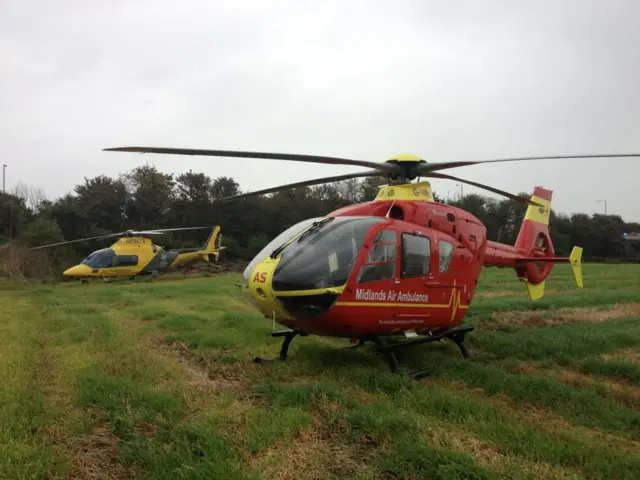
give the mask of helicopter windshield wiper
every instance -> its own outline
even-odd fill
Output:
[[[272,252],[270,255],[270,258],[275,259],[284,249],[288,243],[288,241],[284,242],[284,243],[274,250]]]
[[[298,243],[300,243],[303,239],[308,237],[311,234],[317,231],[324,225],[330,221],[334,220],[335,217],[328,217],[324,219],[317,222],[314,222],[311,227],[298,237],[297,242]]]
[[[334,219],[334,217],[328,217],[324,219],[319,221],[317,221],[312,223],[308,230],[307,230],[298,238],[298,242],[309,235],[311,233],[318,230],[321,226],[325,224]],[[286,247],[289,243],[289,241],[285,241],[284,243],[277,248],[270,254],[270,258],[276,258]]]

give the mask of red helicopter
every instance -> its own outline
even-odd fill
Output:
[[[362,177],[385,176],[390,182],[381,188],[373,201],[340,208],[321,218],[309,219],[292,226],[270,242],[249,264],[244,272],[245,285],[255,309],[287,329],[271,332],[273,337],[285,337],[278,359],[287,360],[289,345],[295,336],[316,335],[347,338],[358,347],[371,340],[385,354],[393,372],[401,370],[395,352],[404,347],[447,339],[458,345],[464,358],[470,357],[463,339],[474,327],[462,323],[470,305],[483,267],[513,268],[524,285],[531,302],[544,296],[545,281],[556,263],[570,263],[578,289],[583,287],[581,267],[582,248],[574,247],[569,257],[557,257],[548,231],[552,192],[537,186],[529,199],[485,185],[444,174],[440,170],[485,163],[567,158],[640,156],[636,154],[601,155],[574,155],[512,158],[483,161],[459,161],[429,164],[414,154],[395,155],[383,163],[309,155],[145,147],[119,147],[104,150],[114,151],[274,159],[370,167],[369,171],[311,180],[220,199],[225,201],[295,188]],[[488,241],[485,225],[469,212],[434,200],[429,182],[409,183],[419,177],[454,180],[481,188],[528,205],[515,246]],[[417,378],[428,374],[426,370],[409,374]],[[389,342],[390,337],[404,337],[403,341]],[[256,363],[268,360],[256,356]]]

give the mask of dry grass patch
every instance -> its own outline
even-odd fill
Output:
[[[601,354],[600,357],[605,360],[625,360],[634,362],[640,365],[640,348],[632,347],[633,348],[621,349],[609,353]]]
[[[458,451],[470,454],[480,466],[487,467],[496,472],[511,470],[517,470],[527,474],[533,475],[537,478],[546,478],[565,479],[576,478],[576,473],[568,469],[553,467],[545,463],[535,462],[514,456],[507,456],[501,453],[489,442],[459,428],[448,425],[435,425],[431,422],[421,427],[431,445],[437,449]]]
[[[538,362],[519,362],[518,365],[509,371],[516,373],[544,375],[550,376],[561,382],[565,383],[578,387],[589,387],[596,386],[602,389],[605,395],[631,408],[636,408],[640,409],[640,387],[626,384],[621,380],[617,380],[609,378],[595,378],[577,370],[556,365],[552,368],[541,368]]]
[[[247,381],[247,374],[256,368],[252,365],[239,362],[225,363],[217,363],[211,360],[216,355],[224,355],[223,351],[217,350],[199,351],[190,349],[184,342],[176,342],[171,345],[159,344],[157,348],[167,360],[177,362],[185,368],[189,384],[204,387],[209,390],[219,387],[226,387],[241,388]]]
[[[560,381],[579,387],[596,385],[604,389],[606,396],[613,398],[631,408],[635,408],[640,409],[640,387],[625,384],[623,381],[618,381],[611,379],[595,379],[590,376],[574,370],[565,369],[554,377]]]
[[[447,386],[454,390],[473,394],[488,400],[497,406],[499,410],[510,415],[516,421],[524,425],[533,426],[559,438],[590,438],[595,440],[596,444],[614,446],[616,450],[625,452],[636,457],[640,451],[640,442],[595,429],[572,424],[560,416],[528,403],[516,402],[505,394],[486,395],[482,388],[471,388],[463,382],[456,382]],[[529,366],[523,372],[531,373],[536,372],[541,374],[542,370],[536,370]]]
[[[429,420],[429,422],[421,422],[421,429],[432,446],[437,449],[451,450],[468,453],[473,456],[479,465],[494,467],[503,463],[506,457],[498,451],[488,442],[477,437],[470,433],[449,425],[438,425]]]
[[[150,324],[137,317],[110,310],[107,315],[122,328],[131,332],[136,338],[136,342],[140,350],[144,355],[154,357],[154,362],[172,366],[176,370],[175,379],[171,379],[172,383],[177,379],[181,379],[178,386],[181,396],[189,408],[188,418],[205,409],[210,408],[217,396],[230,390],[241,391],[245,388],[248,382],[246,374],[251,367],[240,363],[218,364],[213,365],[210,359],[214,353],[220,354],[220,352],[191,350],[184,342],[176,342],[169,345],[165,344],[163,340],[167,332],[157,328],[143,329]]]
[[[327,436],[323,429],[320,419],[314,418],[311,426],[302,428],[294,438],[287,441],[278,441],[263,452],[247,459],[252,470],[261,472],[261,478],[267,478],[275,480],[324,480],[330,475],[360,472],[366,471],[376,451],[371,447],[367,438],[361,438],[359,444],[349,445],[337,436]]]
[[[69,439],[68,446],[73,454],[69,461],[68,478],[88,480],[103,480],[135,478],[135,469],[120,465],[118,453],[118,439],[105,426],[94,426],[90,434]]]
[[[631,303],[629,304],[616,304],[606,309],[599,309],[594,307],[576,308],[563,308],[555,310],[542,310],[497,312],[493,313],[491,320],[480,322],[481,326],[486,329],[499,330],[509,327],[535,327],[559,325],[575,323],[599,323],[615,319],[626,318],[640,315],[640,303]]]
[[[529,404],[516,402],[505,395],[495,395],[489,399],[503,411],[507,412],[521,423],[535,426],[559,438],[592,438],[597,445],[607,444],[636,457],[640,449],[640,442],[595,429],[572,424],[558,415]]]

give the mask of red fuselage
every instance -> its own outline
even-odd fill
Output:
[[[473,297],[483,265],[518,268],[518,260],[533,255],[523,249],[487,241],[485,226],[474,216],[463,210],[444,204],[429,202],[379,200],[345,207],[328,214],[334,219],[298,243],[294,241],[281,252],[282,256],[270,273],[261,273],[259,264],[252,274],[256,282],[270,282],[270,295],[286,314],[275,314],[279,323],[312,334],[354,338],[369,334],[383,335],[396,334],[411,330],[420,333],[453,327],[461,322]],[[267,315],[265,306],[260,309]]]

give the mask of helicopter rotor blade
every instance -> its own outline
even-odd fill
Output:
[[[293,183],[256,191],[221,198],[213,201],[216,202],[224,202],[237,199],[283,191],[290,189],[341,181],[355,178],[370,177],[381,177],[385,174],[378,172],[362,172],[337,176],[320,178],[301,182]]]
[[[447,169],[480,164],[504,162],[524,161],[533,160],[566,159],[591,158],[613,158],[636,157],[640,157],[640,153],[627,153],[623,154],[594,154],[572,155],[541,156],[521,157],[482,160],[474,161],[456,161],[436,163],[429,163],[421,164],[418,169],[419,173],[424,175],[430,172]]]
[[[337,165],[347,165],[367,167],[391,173],[400,169],[395,165],[375,162],[334,157],[312,155],[262,152],[233,151],[221,150],[197,149],[190,149],[162,147],[135,147],[116,147],[103,149],[103,151],[111,151],[145,153],[172,154],[183,155],[211,156],[222,157],[257,158],[265,159],[286,160],[313,163],[317,163]]]
[[[132,235],[139,234],[147,234],[151,235],[156,234],[162,234],[163,232],[178,231],[195,230],[210,229],[215,228],[212,226],[204,226],[200,227],[183,227],[173,228],[161,229],[157,229],[142,231],[133,231],[127,232]]]
[[[463,179],[451,175],[436,173],[434,172],[427,175],[426,177],[452,180],[471,185],[500,195],[530,206],[543,206],[543,205],[534,201],[529,198],[516,195],[510,193],[487,185]]]
[[[62,245],[74,243],[87,241],[104,239],[116,236],[120,236],[124,234],[121,233],[117,233],[113,234],[109,234],[100,236],[83,238],[74,240],[61,242],[34,247],[33,247],[28,250],[33,250]]]
[[[98,236],[78,239],[39,246],[30,248],[32,250],[81,242],[105,239],[113,237],[119,237],[141,235],[160,235],[166,231],[192,230],[201,229],[212,229],[212,226],[206,226],[202,227],[188,227],[164,229],[160,229],[148,231],[136,231],[128,230],[128,231]]]
[[[127,236],[132,237],[144,235],[150,236],[155,235],[161,235],[165,232],[155,231],[137,231],[133,232],[127,232]]]

